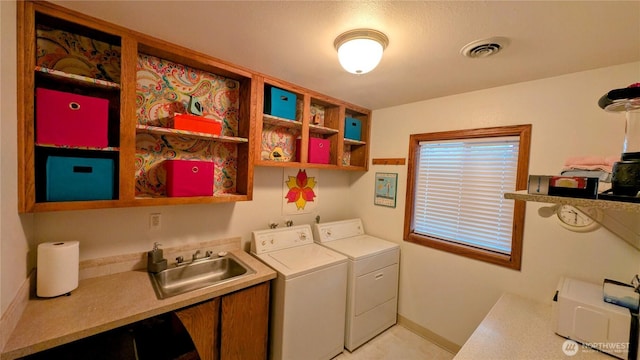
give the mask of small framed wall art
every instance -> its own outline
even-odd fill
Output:
[[[377,172],[375,175],[375,184],[374,201],[374,205],[396,208],[397,183],[398,173],[383,173]]]

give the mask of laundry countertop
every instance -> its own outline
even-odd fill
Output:
[[[482,360],[486,359],[499,360],[525,360],[578,359],[582,360],[599,359],[615,359],[610,356],[579,344],[575,354],[564,354],[563,345],[566,340],[553,332],[551,305],[538,302],[513,294],[505,293],[500,298],[453,359],[456,360]]]
[[[229,251],[257,272],[220,285],[194,291],[161,300],[156,295],[146,270],[128,271],[81,280],[79,286],[71,295],[47,299],[31,296],[16,327],[11,334],[0,356],[0,360],[9,360],[18,358],[96,334],[201,302],[268,281],[276,277],[276,272],[242,250]]]

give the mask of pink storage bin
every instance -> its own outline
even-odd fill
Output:
[[[166,172],[166,192],[168,197],[212,196],[214,184],[214,163],[211,161],[187,160],[164,160]]]
[[[330,160],[330,140],[321,138],[309,137],[308,161],[309,163],[328,164]],[[296,155],[297,161],[300,161],[300,156],[301,140],[297,138],[296,143]]]
[[[105,99],[86,96],[41,88],[36,88],[36,142],[42,144],[69,146],[100,147],[108,147],[108,115],[109,101]]]

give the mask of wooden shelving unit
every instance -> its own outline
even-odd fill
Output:
[[[239,201],[252,200],[254,165],[364,171],[368,169],[371,111],[253,71],[201,53],[43,1],[17,2],[18,20],[18,112],[19,212],[27,212]],[[35,137],[37,128],[35,92],[38,87],[109,99],[108,133],[109,145],[102,148],[87,148],[37,143]],[[47,175],[44,163],[49,155],[57,152],[84,156],[107,157],[114,162],[114,195],[112,200],[62,201],[47,201],[45,183]],[[200,159],[214,162],[214,195],[210,197],[170,198],[164,195],[163,175],[160,165],[164,159]],[[173,129],[163,121],[171,115],[157,113],[167,110],[183,113],[187,96],[202,96],[208,106],[222,100],[225,104],[202,116],[222,122],[222,134],[214,135]],[[297,120],[280,119],[263,113],[265,83],[294,92],[298,99]],[[166,79],[168,74],[158,74],[166,64],[176,70],[177,77],[183,71],[220,82],[221,86],[207,84],[187,90],[163,89],[164,83],[158,82],[159,90],[147,91],[156,77]],[[290,156],[284,161],[277,161],[261,155],[270,144],[263,136],[270,131],[288,132],[290,140],[285,149]],[[309,161],[308,147],[310,138],[323,138],[330,142],[330,160],[328,164],[317,164]],[[360,140],[345,139],[344,117],[358,118],[362,125]],[[75,41],[40,41],[42,34],[48,33]],[[295,160],[295,139],[301,142],[300,161]],[[76,48],[51,50],[46,46],[73,46],[85,42]],[[149,59],[156,59],[161,66],[144,68]],[[75,58],[64,59],[50,60],[61,54],[70,54]],[[162,98],[157,91],[172,91]],[[89,72],[82,69],[93,65],[97,65]],[[75,61],[78,66],[60,65]],[[196,95],[193,91],[207,88]],[[165,105],[161,99],[171,99]]]
[[[367,142],[369,138],[371,111],[280,80],[264,76],[255,78],[258,89],[258,95],[256,123],[256,154],[255,165],[260,166],[311,168],[342,170],[366,171],[368,167],[369,146]],[[262,112],[265,99],[263,91],[265,84],[283,89],[292,93],[296,94],[298,100],[297,107],[297,115],[295,120],[283,119]],[[330,146],[329,163],[325,164],[309,162],[309,139],[314,137],[329,140]],[[352,140],[344,137],[344,123],[347,116],[360,120],[362,125],[361,134],[361,140]],[[277,148],[284,153],[283,157],[278,159],[270,158],[270,152]],[[296,139],[300,142],[299,161],[296,161]]]
[[[19,61],[18,108],[19,164],[19,212],[29,212],[176,204],[209,203],[252,200],[253,167],[255,100],[252,72],[215,58],[46,2],[26,1],[17,3],[19,35],[18,45]],[[144,121],[140,101],[146,101],[144,92],[140,77],[141,56],[152,56],[205,75],[233,85],[233,97],[223,105],[231,107],[233,112],[222,114],[223,134],[215,135],[177,130]],[[36,142],[35,135],[38,122],[35,109],[35,90],[39,87],[109,99],[109,146],[102,148],[86,148],[74,146],[59,146]],[[46,170],[43,164],[49,155],[61,153],[66,156],[98,156],[113,159],[115,166],[114,197],[110,200],[64,201],[48,201],[44,198]],[[211,197],[168,198],[163,194],[162,173],[159,166],[164,159],[158,154],[142,154],[150,139],[155,139],[159,148],[192,142],[200,147],[210,147],[200,153],[190,153],[179,147],[165,151],[162,156],[194,158],[200,156],[217,164],[218,186]],[[55,53],[46,46],[63,46],[74,42],[38,40],[43,36],[56,36],[95,46],[92,53],[80,46]],[[82,66],[60,65],[73,62],[92,65],[96,61],[96,70],[86,74]],[[141,181],[140,176],[153,177],[154,193],[146,194],[148,182]],[[182,92],[174,91],[175,105],[184,100]],[[65,51],[75,57],[61,60],[55,57]],[[153,170],[158,174],[144,174]]]

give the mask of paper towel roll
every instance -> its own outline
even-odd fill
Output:
[[[68,242],[52,242],[42,243],[38,245],[37,256],[37,296],[42,297],[53,297],[65,294],[70,292],[78,287],[79,269],[79,241],[70,241]]]

